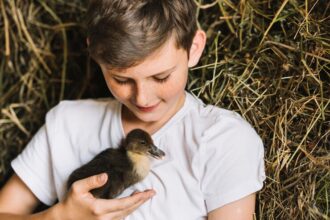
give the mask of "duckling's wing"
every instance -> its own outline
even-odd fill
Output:
[[[82,179],[95,175],[102,173],[107,173],[108,177],[108,180],[106,184],[98,189],[92,190],[93,195],[97,197],[105,198],[109,198],[110,194],[112,198],[120,193],[124,190],[123,184],[125,186],[125,173],[132,171],[132,165],[128,159],[126,153],[120,149],[107,149],[96,156],[89,162],[81,167],[75,170],[69,177],[68,184],[68,189],[76,181]]]

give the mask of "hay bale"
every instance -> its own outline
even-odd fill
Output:
[[[257,219],[328,219],[329,214],[330,152],[329,141],[330,125],[330,24],[330,2],[321,0],[308,1],[296,0],[275,1],[233,0],[210,1],[196,0],[199,7],[198,15],[201,27],[208,33],[208,44],[200,64],[190,72],[188,88],[206,102],[238,112],[253,125],[264,141],[266,161],[266,185],[258,195]],[[10,172],[9,163],[22,149],[43,122],[45,113],[60,100],[105,96],[109,94],[98,69],[89,60],[85,51],[84,29],[80,24],[86,5],[86,1],[9,1],[1,0],[0,5],[0,51],[0,105],[1,109],[0,126],[0,182],[3,183]]]
[[[264,141],[266,152],[266,185],[259,195],[258,214],[258,219],[327,219],[329,215],[329,159],[330,93],[330,28],[329,24],[330,2],[326,1],[240,1],[236,3],[224,0],[218,2],[209,9],[200,10],[201,25],[207,32],[209,36],[209,44],[201,65],[192,72],[190,88],[207,102],[231,109],[240,113],[254,126]]]

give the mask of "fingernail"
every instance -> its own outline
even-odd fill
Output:
[[[155,195],[156,194],[155,191],[151,191],[148,193],[148,197],[151,197]]]
[[[104,183],[107,177],[107,175],[103,173],[104,174],[99,175],[98,177],[98,181],[103,183],[103,181]]]
[[[133,192],[132,195],[134,195],[142,192],[139,191],[137,190]]]

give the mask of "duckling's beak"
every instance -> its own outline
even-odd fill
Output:
[[[151,148],[148,152],[150,155],[156,159],[163,159],[163,158],[165,155],[165,153],[157,147],[156,146],[152,144],[151,147]]]

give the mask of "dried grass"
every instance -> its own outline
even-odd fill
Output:
[[[208,32],[208,45],[199,66],[191,70],[188,88],[205,101],[240,113],[253,125],[264,141],[267,178],[263,190],[258,194],[257,219],[329,219],[330,151],[330,2],[322,0],[307,1],[289,0],[278,1],[272,0],[227,0],[211,1],[195,0],[199,7],[198,15],[201,27]],[[1,109],[0,126],[0,181],[3,183],[10,172],[9,161],[17,155],[42,123],[45,112],[60,100],[103,96],[107,95],[105,85],[94,66],[89,61],[85,52],[83,28],[79,25],[85,9],[85,1],[22,1],[0,0],[0,91],[0,105]]]

